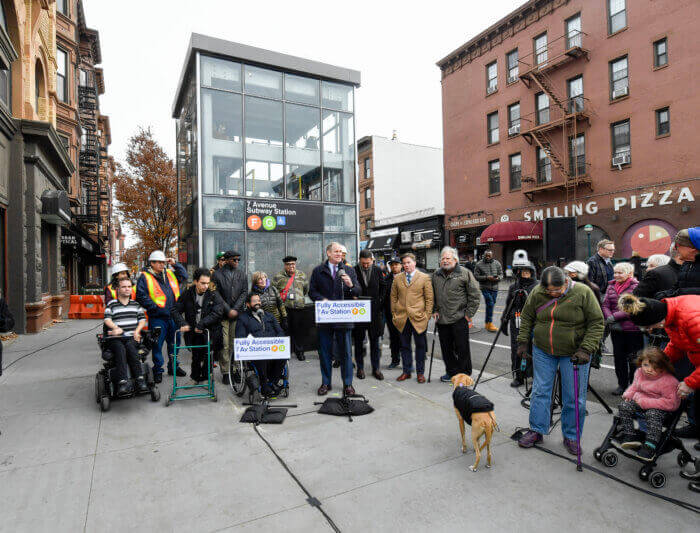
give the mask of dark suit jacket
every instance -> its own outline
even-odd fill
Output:
[[[312,301],[331,300],[345,300],[357,298],[360,294],[360,288],[355,271],[352,267],[345,265],[341,266],[345,272],[351,279],[353,285],[350,289],[344,284],[340,276],[332,277],[328,261],[314,268],[310,279],[309,290],[309,296]],[[328,327],[342,329],[352,329],[352,323],[339,323],[330,325],[323,325],[323,327]]]
[[[378,336],[382,335],[384,327],[383,316],[382,312],[386,296],[385,276],[381,269],[375,265],[370,266],[368,280],[368,284],[365,284],[360,265],[354,267],[360,288],[361,296],[371,298],[372,315],[370,324],[366,325],[372,330],[372,332]]]
[[[236,338],[243,338],[251,335],[256,338],[261,337],[280,337],[284,336],[284,332],[275,318],[271,313],[264,312],[262,323],[254,317],[250,309],[245,309],[247,310],[240,314],[237,320],[235,332]]]
[[[658,293],[672,289],[675,285],[677,280],[680,267],[675,261],[671,260],[668,264],[657,267],[651,270],[647,270],[641,281],[633,292],[633,294],[640,297],[655,298]]]
[[[210,333],[210,338],[213,350],[217,350],[221,348],[222,341],[221,320],[224,308],[224,303],[217,291],[211,290],[206,290],[202,303],[201,317],[199,322],[196,321],[197,308],[196,303],[196,288],[193,286],[189,286],[178,300],[171,316],[179,328],[188,324],[192,329],[196,328],[201,330],[208,329]],[[185,334],[185,340],[187,344],[192,344],[192,331]]]

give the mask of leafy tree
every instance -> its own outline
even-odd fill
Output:
[[[150,129],[139,128],[138,132],[130,138],[127,150],[126,165],[117,164],[114,180],[114,191],[123,224],[129,227],[138,241],[140,250],[147,254],[154,250],[163,250],[167,256],[176,251],[178,221],[176,172],[172,161],[154,138]]]

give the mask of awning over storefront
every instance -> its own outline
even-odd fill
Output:
[[[518,241],[527,240],[541,240],[543,232],[542,225],[542,221],[535,222],[525,221],[511,221],[507,222],[501,222],[492,224],[483,231],[480,238],[481,243]]]
[[[64,226],[70,225],[71,220],[70,203],[66,192],[59,190],[47,190],[42,193],[41,198],[42,206],[41,218],[49,223]]]
[[[429,240],[424,240],[420,242],[412,244],[412,249],[427,249],[432,247],[433,245],[433,239],[427,239]]]
[[[370,239],[367,244],[366,250],[367,249],[372,252],[377,251],[389,251],[393,249],[393,245],[396,239],[396,235],[392,235],[388,236],[384,236]]]

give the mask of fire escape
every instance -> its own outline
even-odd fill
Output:
[[[101,147],[97,133],[97,119],[98,107],[96,86],[93,72],[82,70],[79,85],[79,107],[80,123],[82,130],[79,160],[79,173],[81,185],[83,192],[83,204],[81,213],[76,217],[85,226],[95,225],[94,230],[95,234],[100,221],[100,197],[101,193],[99,176],[100,156]]]
[[[526,69],[519,77],[526,86],[533,89],[540,95],[541,99],[536,98],[536,112],[520,117],[519,133],[529,144],[539,148],[535,176],[522,176],[523,192],[531,202],[537,193],[555,190],[564,191],[567,202],[575,200],[578,187],[587,187],[592,190],[589,166],[585,161],[585,151],[579,152],[578,136],[583,130],[584,122],[589,124],[593,112],[588,99],[584,98],[581,79],[580,94],[567,89],[568,97],[563,97],[557,90],[549,74],[561,67],[584,58],[589,61],[589,51],[581,46],[584,33],[576,31],[558,38],[519,60],[520,66]],[[547,102],[546,106],[540,107],[539,101]],[[554,141],[561,134],[561,143]]]

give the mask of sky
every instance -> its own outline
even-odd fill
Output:
[[[129,137],[141,126],[151,127],[155,137],[172,158],[175,150],[175,125],[171,110],[190,35],[194,32],[361,71],[361,87],[355,92],[356,138],[371,135],[391,136],[394,129],[402,142],[442,147],[440,72],[436,62],[522,4],[526,0],[453,1],[435,0],[431,2],[382,0],[345,2],[335,0],[265,1],[231,0],[83,0],[88,27],[99,30],[106,90],[100,99],[100,111],[110,117],[112,140],[110,152],[118,161],[123,160]]]

